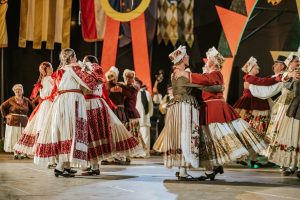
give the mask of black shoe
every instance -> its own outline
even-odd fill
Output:
[[[285,176],[289,176],[295,173],[295,170],[293,170],[290,168],[284,168],[282,174]]]
[[[125,161],[117,159],[115,159],[114,163],[118,165],[130,165],[131,161],[129,158],[125,158],[127,159]]]
[[[199,181],[204,181],[209,178],[206,176],[201,176],[197,178]]]
[[[219,174],[217,173],[222,174],[224,173],[224,169],[223,166],[219,166],[217,167],[213,170],[213,171],[215,175]]]
[[[100,175],[100,170],[98,169],[96,170],[90,170],[86,172],[84,172],[83,171],[82,176],[87,176]]]
[[[63,169],[69,173],[74,174],[78,173],[77,172],[76,170],[72,170],[71,168],[69,169]]]
[[[69,178],[70,177],[74,177],[75,175],[66,171],[60,171],[56,169],[54,171],[54,175],[57,177],[61,176],[64,177]]]
[[[13,158],[14,160],[18,160],[19,158],[19,156],[18,155],[14,155]]]
[[[209,174],[205,173],[206,177],[206,179],[210,179],[210,181],[214,181],[215,179],[216,174],[214,172]]]

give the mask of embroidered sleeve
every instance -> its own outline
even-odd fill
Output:
[[[35,85],[34,83],[34,87],[31,93],[30,98],[31,99],[35,99],[37,96],[39,92],[39,91],[42,87],[41,81],[38,81]]]
[[[93,63],[95,64],[92,64],[93,68],[92,73],[91,73],[98,81],[102,83],[105,82],[104,75],[102,67],[97,64]]]
[[[272,78],[266,77],[258,77],[250,75],[246,75],[244,78],[245,82],[249,82],[249,83],[254,85],[269,86],[277,83],[276,77],[270,77]]]
[[[79,66],[73,66],[71,70],[69,71],[71,72],[73,77],[75,78],[78,83],[84,87],[89,90],[95,90],[98,86],[98,82],[95,77],[88,73],[84,71],[83,72]]]

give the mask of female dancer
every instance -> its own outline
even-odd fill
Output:
[[[250,90],[245,88],[243,94],[237,101],[233,106],[243,119],[250,124],[250,126],[257,130],[257,132],[261,134],[261,137],[264,137],[269,123],[270,117],[270,112],[271,114],[269,103],[267,99],[262,99],[255,97],[251,94]],[[252,56],[243,67],[242,71],[246,73],[244,77],[244,81],[255,85],[266,86],[273,85],[279,82],[275,77],[265,78],[261,78],[256,76],[259,72],[259,67],[257,64],[257,60]],[[257,154],[253,154],[251,157],[251,161],[250,163],[252,168],[259,167],[261,164],[257,160]]]
[[[51,76],[53,72],[52,64],[48,62],[42,62],[39,67],[40,76],[31,94],[31,98],[36,98],[39,92],[40,101],[38,105],[30,116],[29,121],[26,126],[20,138],[17,143],[14,147],[15,151],[25,154],[30,155],[34,155],[35,151],[35,145],[39,134],[41,129],[44,124],[45,117],[51,106],[51,101],[49,98],[53,87],[54,81]]]
[[[249,126],[249,124],[243,120],[233,108],[225,102],[222,92],[216,92],[214,93],[203,90],[202,95],[204,102],[200,110],[200,120],[201,128],[199,150],[199,155],[200,165],[204,166],[207,170],[205,179],[208,178],[213,181],[216,174],[223,173],[223,165],[230,162],[245,158],[249,153],[249,151],[259,152],[265,149],[266,146],[259,134]],[[206,68],[208,72],[204,74],[193,73],[187,72],[181,69],[177,69],[174,73],[176,78],[183,77],[188,79],[191,83],[203,85],[207,86],[217,84],[224,85],[223,77],[221,73],[222,64],[225,60],[221,54],[213,47],[207,51],[207,57]]]
[[[40,134],[51,135],[51,143],[44,143],[38,139],[34,162],[38,164],[44,161],[50,162],[54,159],[58,159],[59,162],[54,171],[55,176],[73,177],[76,172],[75,170],[71,170],[70,165],[71,161],[75,165],[79,165],[83,166],[87,164],[88,156],[88,127],[85,100],[80,87],[83,87],[89,90],[97,88],[98,82],[89,74],[83,71],[77,62],[77,59],[74,50],[68,48],[62,50],[60,54],[61,65],[56,73],[55,88],[57,94],[45,120],[43,127]]]
[[[179,180],[194,180],[194,178],[187,174],[187,168],[191,166],[195,168],[199,168],[199,131],[198,133],[199,125],[199,118],[198,103],[195,97],[191,96],[192,87],[196,87],[189,83],[189,79],[185,77],[175,78],[174,74],[171,74],[171,79],[173,91],[173,97],[169,102],[165,121],[165,125],[153,148],[155,151],[164,152],[164,163],[166,168],[179,167],[179,174],[177,171],[176,175]],[[169,55],[170,60],[174,63],[173,70],[178,70],[187,71],[186,67],[189,65],[189,56],[187,55],[185,46],[181,46]]]
[[[300,73],[297,67],[294,72],[289,75],[284,77],[287,80],[292,78],[289,77],[294,76],[294,77],[291,83],[291,88],[294,94],[290,104],[287,109],[286,114],[281,121],[277,136],[275,136],[274,141],[270,144],[269,155],[269,160],[277,164],[278,165],[283,167],[283,174],[287,176],[293,174],[298,167],[297,177],[300,178],[300,154],[299,150],[300,146],[300,128],[299,130],[300,124],[299,110],[300,98]]]
[[[102,88],[104,80],[104,77],[102,69],[98,64],[97,58],[93,56],[86,56],[83,61],[84,69],[98,80],[98,86],[95,90],[91,91],[85,91],[85,97],[86,101],[89,137],[89,147],[88,152],[89,160],[91,163],[91,170],[90,170],[82,175],[100,175],[99,165],[98,162],[112,157],[116,154],[124,156],[129,156],[134,154],[142,150],[137,141],[134,137],[130,135],[126,128],[110,108],[106,102],[102,97]]]

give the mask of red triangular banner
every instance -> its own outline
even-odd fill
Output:
[[[223,93],[223,95],[226,101],[227,99],[230,80],[232,69],[233,62],[233,58],[225,58],[225,62],[223,63],[221,73],[222,71],[223,76],[225,89]]]
[[[245,25],[247,21],[247,17],[246,17],[242,15],[224,8],[217,6],[216,7],[217,11],[226,37],[233,56],[236,54],[240,38]]]
[[[250,14],[257,1],[258,0],[245,0],[247,12],[247,15],[250,16]]]

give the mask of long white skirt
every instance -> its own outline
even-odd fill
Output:
[[[48,100],[45,100],[40,104],[38,109],[32,119],[29,120],[21,136],[18,141],[14,147],[14,151],[29,155],[34,155],[35,151],[36,142],[39,134],[41,130],[44,125],[45,117],[49,111],[49,110],[51,106],[52,102]]]
[[[144,153],[142,147],[134,137],[130,133],[123,124],[109,107],[106,102],[102,99],[95,98],[86,101],[88,118],[89,128],[89,160],[99,161],[111,158],[116,155],[124,157]]]
[[[248,123],[240,118],[227,123],[211,123],[206,126],[202,126],[202,133],[200,133],[200,165],[205,167],[207,169],[211,169],[215,166],[222,165],[233,161],[242,160],[246,158],[250,153],[258,153],[266,149],[266,145],[261,136],[254,128],[250,127]]]
[[[6,152],[14,152],[14,150],[13,148],[17,142],[24,129],[24,127],[19,127],[6,125],[5,130],[4,150]]]
[[[60,162],[73,162],[74,165],[83,166],[87,165],[88,156],[87,152],[88,148],[88,129],[86,108],[84,96],[78,93],[69,92],[59,95],[54,101],[46,118],[39,137],[37,143],[36,151],[34,159],[34,164],[51,163],[56,159]]]
[[[199,167],[199,134],[198,130],[199,126],[199,113],[195,99],[191,97],[191,102],[193,103],[181,102],[175,103],[168,108],[166,116],[165,125],[159,137],[155,143],[153,149],[160,152],[164,152],[164,163],[167,168],[188,166],[190,165],[195,168]]]
[[[299,120],[285,116],[282,121],[282,124],[277,137],[276,138],[270,146],[269,159],[271,162],[275,163],[280,166],[287,167],[295,168],[296,167],[300,168],[300,120]]]

